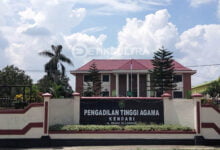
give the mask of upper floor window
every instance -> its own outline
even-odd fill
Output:
[[[90,76],[88,75],[84,75],[84,82],[92,82],[92,80]]]
[[[174,75],[174,81],[175,83],[180,82],[182,82],[182,75]]]
[[[102,80],[104,82],[109,82],[109,75],[103,75]]]

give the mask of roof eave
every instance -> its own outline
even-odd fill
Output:
[[[174,73],[190,73],[192,75],[196,73],[198,71],[194,70],[175,70]]]
[[[103,73],[129,73],[132,71],[130,70],[101,70],[98,72]],[[192,74],[192,75],[196,73],[196,70],[175,70],[174,73],[188,73]],[[84,73],[89,73],[89,70],[74,70],[69,72],[74,75]],[[132,70],[133,73],[147,73],[151,70],[149,69],[145,69],[147,70]]]

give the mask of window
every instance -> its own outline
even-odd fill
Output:
[[[109,75],[103,75],[103,79],[102,77],[103,82],[109,82]]]
[[[174,75],[174,83],[181,82],[182,82],[182,75]]]
[[[88,75],[84,75],[84,82],[91,82],[92,81],[90,76]]]
[[[183,98],[183,96],[182,91],[174,91],[173,93],[173,97],[176,98]]]
[[[109,95],[109,91],[103,91],[102,94],[103,97],[108,97]]]

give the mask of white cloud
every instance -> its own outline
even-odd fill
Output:
[[[197,7],[203,4],[205,4],[216,1],[217,0],[190,0],[190,5],[193,7]]]
[[[7,46],[8,47],[9,44],[6,38],[2,35],[1,30],[0,33],[0,50],[4,50]],[[0,51],[0,53],[1,53],[1,52]]]
[[[32,0],[31,3],[26,5],[27,6],[23,11],[23,9],[17,13],[20,15],[21,23],[24,23],[33,24],[37,26],[47,28],[47,30],[50,30],[50,32],[63,33],[70,33],[71,29],[79,24],[84,18],[86,14],[86,9],[84,8],[73,8],[74,4],[73,2],[69,1],[52,1],[50,0],[46,2],[41,0],[36,1]]]
[[[90,0],[92,1],[84,0],[76,0],[77,3],[90,5],[97,6],[92,12],[93,14],[106,15],[110,15],[118,13],[127,12],[136,12],[144,10],[149,10],[156,7],[161,6],[169,5],[171,2],[171,0]]]
[[[129,51],[129,53],[127,54],[133,53],[133,56],[138,55],[135,57],[140,57],[141,53],[145,58],[150,56],[151,57],[153,53],[153,52],[157,50],[163,46],[171,50],[175,47],[173,47],[174,43],[178,40],[178,33],[177,29],[174,24],[172,24],[169,20],[170,16],[167,10],[163,9],[165,10],[160,10],[153,14],[146,15],[144,20],[139,20],[136,18],[129,19],[131,18],[126,19],[126,24],[123,28],[118,34],[118,40],[119,44],[116,53],[117,54],[121,57],[131,57],[129,56],[122,56]]]
[[[87,28],[81,31],[81,33],[88,33],[86,34],[90,33],[94,33],[102,31],[106,29],[105,25],[104,27],[95,27]]]
[[[31,8],[27,8],[23,11],[20,11],[19,14],[21,18],[22,21],[25,22],[30,21],[34,21],[31,23],[38,23],[43,21],[44,19],[45,21],[45,17],[42,12],[36,12],[31,9]]]
[[[195,7],[199,7],[201,5],[208,4],[213,2],[214,3],[215,2],[217,6],[217,10],[216,15],[220,20],[220,0],[190,0],[190,6]]]
[[[65,36],[65,40],[68,47],[71,51],[74,59],[78,59],[79,60],[76,65],[78,66],[81,63],[86,63],[88,60],[98,58],[100,53],[99,52],[103,50],[103,44],[107,36],[102,34],[97,37],[83,33],[74,33],[74,34],[67,36]],[[102,57],[104,57],[103,55]]]
[[[83,8],[84,4],[87,6],[89,5],[94,7],[89,7],[94,11],[98,11],[102,13],[136,12],[155,6],[169,5],[170,0],[142,0],[138,1],[130,0],[132,1],[120,0],[100,0],[88,1],[84,0],[80,1],[76,0],[36,0],[24,1],[2,0],[0,3],[0,29],[2,32],[0,36],[0,42],[6,44],[0,48],[1,52],[1,60],[4,60],[4,64],[13,64],[23,69],[34,70],[39,70],[43,71],[43,66],[48,59],[38,56],[38,52],[46,49],[50,49],[50,44],[62,44],[65,49],[74,50],[74,46],[82,45],[87,48],[86,55],[83,59],[80,57],[74,57],[70,51],[64,52],[67,56],[74,60],[75,66],[78,66],[92,58],[103,57],[109,58],[111,54],[102,56],[103,52],[97,54],[97,50],[112,51],[116,49],[112,48],[103,49],[103,44],[107,36],[102,34],[97,37],[87,34],[101,31],[105,29],[105,27],[96,27],[84,30],[84,33],[78,33],[72,34],[71,32],[73,28],[80,24],[87,14],[87,9]],[[27,72],[33,77],[35,81],[42,77],[43,72]],[[79,7],[75,7],[77,4],[83,4]],[[73,69],[67,67],[67,70]]]
[[[220,52],[219,54],[220,48],[220,25],[198,25],[182,33],[180,37],[180,41],[176,44],[177,49],[179,49],[185,56],[181,59],[179,59],[180,62],[186,65],[193,65],[214,64],[219,64]],[[197,72],[193,77],[192,82],[193,80],[193,85],[196,85],[205,81],[208,81],[213,80],[219,77],[220,67],[218,66],[213,66],[211,67],[203,67],[193,68],[197,70]]]
[[[30,1],[0,1],[0,31],[2,31],[0,35],[0,43],[2,44],[0,48],[1,56],[1,67],[12,64],[22,69],[27,70],[39,70],[36,72],[26,72],[31,75],[35,82],[42,77],[44,73],[43,68],[44,64],[49,60],[46,58],[44,58],[38,55],[39,52],[49,48],[50,51],[50,45],[55,44],[63,44],[63,47],[66,48],[65,43],[63,38],[65,34],[67,35],[71,32],[72,28],[79,24],[84,18],[86,14],[86,8],[74,8],[74,3],[61,1],[55,3],[55,1],[43,1],[39,0],[28,2]],[[65,54],[72,59],[70,54],[72,53],[64,51]],[[37,1],[40,3],[37,6]],[[36,1],[36,5],[34,4]]]
[[[23,69],[34,70],[43,70],[43,66],[48,59],[38,56],[38,52],[46,49],[50,49],[50,44],[62,44],[64,48],[70,51],[64,51],[66,55],[72,59],[76,67],[80,66],[84,63],[93,58],[114,58],[112,52],[122,53],[118,57],[124,58],[129,56],[123,55],[123,50],[140,50],[144,49],[144,55],[131,55],[135,58],[151,58],[153,52],[162,46],[170,50],[176,49],[174,46],[177,41],[176,48],[186,55],[180,61],[184,64],[188,65],[199,64],[203,64],[208,60],[207,64],[218,63],[216,58],[219,58],[219,46],[220,29],[219,25],[197,26],[184,32],[180,37],[180,42],[177,29],[174,24],[169,21],[170,15],[166,10],[160,10],[153,14],[148,15],[142,20],[135,18],[128,18],[122,29],[118,34],[118,44],[116,47],[104,48],[103,44],[108,36],[102,34],[95,36],[88,34],[101,31],[106,27],[95,27],[86,29],[80,33],[71,33],[72,29],[81,23],[91,9],[97,13],[104,14],[117,14],[125,12],[134,12],[154,8],[158,6],[165,6],[171,3],[171,0],[104,0],[96,0],[92,1],[82,0],[48,0],[12,1],[8,0],[6,1],[0,1],[0,43],[4,43],[0,47],[1,57],[1,61],[7,64],[13,64]],[[212,80],[218,76],[217,72],[220,72],[219,68],[215,67],[210,67],[208,75],[203,72],[207,72],[207,68],[199,68],[198,72],[193,80],[194,84],[207,80]],[[42,77],[42,72],[38,73],[34,72],[29,72],[35,81]],[[78,48],[82,48],[86,51],[81,57],[76,55]],[[83,8],[84,4],[92,6],[87,9]],[[194,5],[203,4],[197,1],[197,4],[194,0]],[[67,67],[67,70],[74,69],[71,67]],[[210,1],[205,0],[207,4]],[[74,7],[80,4],[80,7]]]
[[[47,29],[43,27],[33,26],[29,28],[28,28],[24,31],[22,32],[25,34],[32,36],[48,36],[52,33]]]
[[[124,12],[136,12],[144,10],[150,10],[159,6],[165,6],[170,4],[172,0],[88,0],[46,0],[48,1],[40,0],[30,0],[30,3],[34,6],[36,6],[33,8],[41,8],[42,6],[42,9],[46,6],[54,7],[54,5],[60,5],[64,3],[70,5],[68,6],[80,4],[81,5],[91,6],[90,9],[91,14],[108,15],[116,14]]]

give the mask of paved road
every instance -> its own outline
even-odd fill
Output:
[[[83,146],[69,147],[65,147],[47,148],[34,148],[29,150],[61,150],[59,149],[66,150],[220,150],[220,146],[186,146],[176,145],[172,146],[166,145],[159,145],[157,146],[153,145],[150,145],[146,146]],[[6,150],[5,148],[4,150]]]

